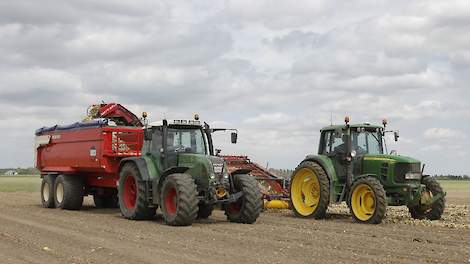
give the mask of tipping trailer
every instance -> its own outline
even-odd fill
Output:
[[[106,121],[90,121],[76,123],[69,126],[58,126],[40,129],[36,132],[36,143],[37,147],[36,166],[41,172],[43,179],[41,186],[41,200],[44,207],[57,207],[67,209],[81,209],[84,195],[92,194],[97,207],[117,207],[117,193],[116,184],[119,179],[119,164],[122,159],[141,155],[141,150],[143,142],[143,131],[141,127],[119,126],[109,126]]]

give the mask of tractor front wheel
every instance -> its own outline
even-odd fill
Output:
[[[318,163],[310,161],[304,161],[296,168],[292,175],[290,183],[291,208],[296,216],[307,218],[308,217],[312,217],[316,219],[321,219],[325,217],[329,202],[330,191],[328,178],[323,168]]]
[[[135,220],[142,220],[154,218],[156,212],[155,208],[150,207],[147,200],[146,187],[141,175],[135,164],[131,163],[127,163],[122,168],[120,174],[118,190],[119,206],[122,214],[126,219]]]
[[[372,177],[363,177],[365,178],[360,178],[354,182],[351,188],[349,200],[350,202],[350,209],[354,220],[359,223],[376,224],[381,223],[385,215],[387,203],[386,200],[386,194],[384,188],[378,180]]]
[[[165,223],[174,226],[190,226],[196,218],[198,213],[198,208],[197,187],[191,175],[175,173],[166,177],[162,185],[160,193],[160,205]]]
[[[445,205],[445,198],[441,197],[431,205],[425,205],[421,204],[414,206],[408,206],[411,216],[415,219],[422,219],[437,220],[441,219],[441,217],[444,211]],[[444,193],[440,185],[435,179],[428,176],[422,177],[422,184],[424,184],[427,190],[422,193],[422,197],[426,197],[431,198],[435,195]]]
[[[235,191],[242,191],[244,195],[235,202],[227,204],[224,207],[225,213],[229,221],[238,223],[251,224],[255,222],[259,216],[263,208],[263,202],[261,193],[259,187],[258,183],[255,178],[246,174],[239,174],[233,176],[233,184],[235,188]]]

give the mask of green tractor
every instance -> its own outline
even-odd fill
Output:
[[[123,159],[120,164],[120,170],[118,192],[119,202],[122,215],[128,219],[149,219],[155,215],[157,207],[161,208],[164,220],[168,225],[179,226],[191,225],[196,218],[204,219],[210,216],[215,206],[219,205],[224,211],[229,221],[233,222],[251,224],[255,222],[260,214],[263,204],[260,191],[256,179],[248,175],[249,170],[236,170],[229,175],[226,164],[223,159],[214,155],[214,150],[211,136],[213,132],[228,129],[211,129],[206,123],[202,124],[196,115],[194,120],[165,120],[146,125],[144,129],[144,141],[142,149],[142,156]],[[237,133],[232,131],[231,138],[233,143],[237,142]]]
[[[385,215],[387,205],[392,206],[406,205],[413,218],[435,220],[440,219],[445,207],[445,193],[435,179],[427,175],[423,175],[424,166],[417,160],[409,157],[397,155],[395,151],[387,155],[385,133],[393,132],[396,142],[399,136],[398,131],[386,131],[387,120],[383,120],[383,126],[366,124],[349,125],[349,117],[345,117],[345,125],[329,126],[322,129],[319,146],[318,155],[309,155],[300,163],[291,176],[290,189],[292,208],[296,216],[320,219],[325,218],[328,204],[346,202],[356,222],[374,224],[381,223]]]

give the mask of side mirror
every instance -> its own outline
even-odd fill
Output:
[[[237,136],[238,136],[236,132],[232,132],[231,135],[231,142],[232,144],[236,144],[237,142]]]
[[[144,139],[145,141],[149,141],[152,140],[153,133],[152,129],[145,129],[144,132]]]
[[[394,134],[394,140],[397,141],[398,141],[399,135],[399,131],[395,131]]]

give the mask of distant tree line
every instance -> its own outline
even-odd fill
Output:
[[[278,169],[270,168],[269,171],[270,172],[275,175],[282,178],[290,178],[291,174],[292,174],[293,170],[287,169]]]
[[[442,180],[470,180],[470,176],[468,175],[434,175],[435,178]]]
[[[41,173],[37,169],[33,167],[28,167],[30,168],[8,168],[0,169],[0,176],[7,175],[35,175]]]

